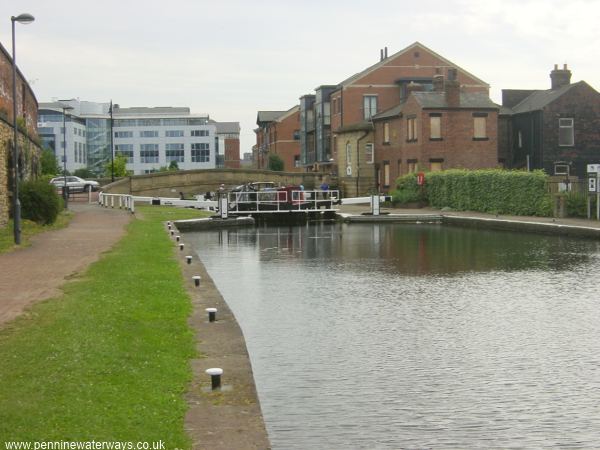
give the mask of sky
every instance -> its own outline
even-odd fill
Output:
[[[379,61],[380,49],[387,46],[389,56],[418,41],[491,85],[490,97],[499,104],[502,89],[549,89],[549,73],[555,64],[567,64],[573,73],[572,81],[583,80],[600,91],[600,35],[597,22],[600,15],[600,0],[431,0],[427,2],[332,0],[273,1],[111,0],[94,1],[72,0],[1,0],[0,5],[0,42],[9,52],[11,48],[11,17],[26,12],[37,18],[31,25],[16,25],[17,64],[28,80],[40,103],[59,98],[71,98],[99,102],[113,101],[122,107],[145,106],[189,106],[192,113],[207,113],[216,121],[239,121],[241,126],[241,153],[249,152],[255,141],[256,115],[258,110],[286,110],[297,104],[300,96],[311,93],[321,84],[335,84]]]

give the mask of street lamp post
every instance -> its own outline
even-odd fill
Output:
[[[27,13],[24,13],[17,16],[11,16],[12,32],[12,86],[13,108],[13,167],[14,171],[13,204],[14,236],[14,241],[16,245],[20,245],[21,241],[21,232],[20,228],[21,222],[21,207],[19,197],[19,191],[18,187],[19,179],[19,167],[18,136],[17,113],[16,66],[15,33],[15,21],[24,24],[29,24],[35,20],[33,16]]]
[[[61,107],[63,111],[63,175],[64,181],[63,192],[63,196],[65,204],[65,208],[68,208],[68,197],[67,176],[67,172],[66,165],[67,167],[66,136],[66,111],[74,108],[70,106],[62,103]]]

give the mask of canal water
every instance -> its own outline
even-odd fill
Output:
[[[237,318],[246,338],[267,429],[274,449],[523,448],[600,448],[600,244],[596,241],[426,225],[319,224],[299,227],[246,229],[186,234]]]

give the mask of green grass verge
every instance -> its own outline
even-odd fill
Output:
[[[138,218],[129,225],[126,237],[81,277],[66,284],[64,296],[35,305],[28,313],[0,330],[0,441],[117,441],[164,441],[167,448],[188,448],[191,444],[182,426],[187,407],[184,396],[192,375],[189,360],[196,356],[193,333],[187,323],[192,307],[170,239],[161,221],[198,217],[202,213],[192,210],[158,207],[138,207]]]
[[[66,227],[69,223],[72,217],[72,213],[69,211],[63,211],[58,216],[54,224],[50,225],[40,225],[32,221],[24,219],[21,223],[21,247],[29,246],[30,244],[29,239],[36,234]],[[6,253],[19,247],[14,244],[14,228],[13,222],[11,219],[5,228],[0,228],[0,253]]]

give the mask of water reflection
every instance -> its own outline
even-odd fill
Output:
[[[378,270],[385,270],[414,275],[449,274],[467,272],[539,270],[570,270],[589,261],[590,249],[598,248],[598,244],[583,240],[568,239],[550,236],[493,231],[485,231],[438,225],[394,225],[390,224],[374,225],[364,224],[344,225],[324,223],[302,227],[290,227],[235,230],[223,230],[218,232],[218,243],[253,245],[260,251],[260,261],[269,261],[284,257],[300,259],[320,259],[340,261],[350,270],[365,270],[364,264],[375,264]]]
[[[295,228],[259,228],[187,235],[237,317],[246,337],[266,423],[274,449],[421,448],[542,448],[555,447],[594,448],[600,447],[600,303],[595,281],[600,279],[598,242],[433,226],[320,225]]]

